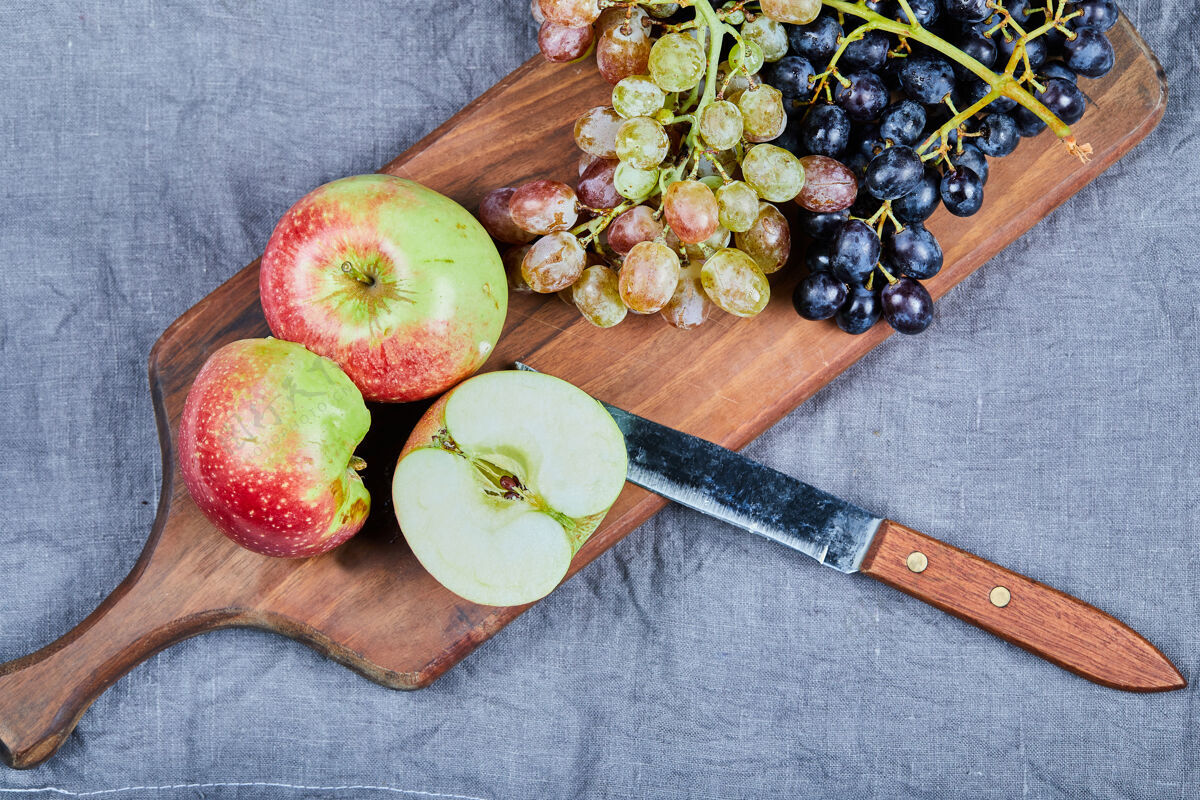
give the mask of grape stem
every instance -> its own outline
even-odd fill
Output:
[[[976,75],[988,85],[993,99],[1002,95],[1010,98],[1026,108],[1040,119],[1066,144],[1069,151],[1083,159],[1091,150],[1089,145],[1077,145],[1069,127],[1024,88],[1013,74],[1024,53],[1024,42],[1033,36],[1040,35],[1062,22],[1058,15],[1035,31],[1022,36],[1004,73],[996,73],[974,58],[920,26],[905,3],[905,12],[910,22],[905,23],[890,19],[871,10],[862,4],[845,0],[822,0],[822,4],[843,14],[857,17],[865,21],[867,30],[877,29],[911,39],[923,44],[955,61]],[[971,107],[977,111],[984,106],[977,103]]]
[[[600,215],[577,226],[570,230],[571,234],[577,236],[584,234],[580,239],[581,244],[586,248],[591,242],[597,240],[600,235],[616,217],[636,204],[633,200],[626,200],[617,206],[606,211]],[[593,211],[595,209],[587,209]]]
[[[918,154],[922,154],[922,160],[947,156],[950,149],[948,143],[949,131],[956,129],[975,114],[1001,95],[1001,89],[993,88],[976,102],[961,112],[956,113],[936,131],[927,138],[917,149]],[[925,153],[926,149],[940,139],[940,143],[937,149]],[[960,145],[962,133],[960,132]]]

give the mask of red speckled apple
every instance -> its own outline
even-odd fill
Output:
[[[334,362],[311,353],[299,344],[273,339],[252,339],[231,342],[214,353],[201,369],[188,393],[178,433],[180,467],[186,484],[198,507],[214,525],[240,546],[269,556],[306,557],[329,551],[355,534],[362,526],[369,512],[370,497],[356,471],[365,465],[352,453],[370,426],[370,417],[359,391]]]
[[[507,306],[507,282],[500,257],[486,231],[470,213],[452,200],[415,182],[387,175],[366,175],[341,179],[319,187],[297,202],[278,223],[261,258],[260,297],[268,325],[277,337],[301,343],[311,351],[337,361],[368,401],[414,401],[439,394],[482,366],[501,333]]]

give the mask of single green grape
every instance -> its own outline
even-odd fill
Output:
[[[702,261],[691,261],[681,272],[675,291],[670,300],[660,313],[664,320],[676,328],[686,330],[703,323],[710,315],[713,306],[705,293],[701,280]]]
[[[701,177],[697,179],[715,192],[718,189],[724,184],[724,179],[718,175],[710,175]]]
[[[699,121],[699,131],[706,144],[717,150],[725,150],[731,148],[740,141],[743,131],[743,115],[736,105],[728,101],[720,100],[708,104],[701,113]]]
[[[752,20],[745,23],[742,27],[740,32],[744,40],[753,42],[760,47],[765,61],[770,62],[777,61],[787,54],[789,47],[788,37],[786,28],[779,22],[765,15],[758,15]]]
[[[752,258],[764,274],[773,274],[786,264],[790,255],[791,236],[788,221],[778,209],[769,203],[764,202],[759,204],[758,215],[753,225],[747,231],[736,234],[735,239],[736,246]]]
[[[574,136],[576,144],[583,151],[596,157],[611,158],[616,155],[615,144],[617,132],[623,120],[611,107],[595,107],[584,113],[575,123]]]
[[[686,243],[703,242],[716,232],[719,227],[717,202],[711,188],[702,182],[695,180],[680,180],[669,185],[663,193],[661,206],[664,218],[671,229],[680,240]]]
[[[703,75],[706,67],[706,61],[703,45],[697,39],[682,33],[669,33],[659,38],[652,47],[649,60],[649,72],[655,83],[666,92],[682,92],[690,90],[697,84]]]
[[[772,202],[785,202],[796,197],[804,187],[805,175],[803,166],[795,155],[783,148],[769,144],[758,144],[747,150],[742,163],[743,179],[763,198]]]
[[[629,309],[635,313],[646,314],[658,312],[670,301],[680,276],[680,258],[674,251],[663,243],[646,241],[635,245],[625,257],[619,275],[619,289],[621,298]]]
[[[608,328],[620,323],[627,315],[627,308],[620,295],[618,274],[605,265],[597,264],[586,268],[580,277],[569,289],[572,301],[583,317],[597,327]]]
[[[701,281],[705,292],[713,303],[727,312],[742,317],[754,316],[764,309],[770,297],[770,288],[766,277],[751,257],[739,250],[726,247],[716,252],[705,261],[701,271]]]
[[[537,239],[523,257],[522,264],[522,275],[527,285],[537,293],[553,293],[566,288],[575,282],[582,273],[586,264],[586,252],[576,237],[567,231],[558,231]]]
[[[820,12],[822,5],[821,0],[761,0],[761,8],[764,15],[779,22],[801,25],[805,25],[816,19]]]
[[[657,168],[642,170],[627,162],[621,162],[615,170],[613,180],[618,193],[629,200],[640,201],[649,196],[657,186],[660,172]]]
[[[751,74],[758,72],[762,68],[764,61],[764,52],[761,46],[755,42],[747,39],[742,43],[735,44],[729,53],[729,63],[733,66]]]
[[[648,170],[657,167],[667,155],[671,143],[662,124],[653,118],[642,116],[630,119],[624,122],[617,131],[615,143],[615,153],[620,160],[640,169]]]
[[[751,186],[742,181],[733,181],[717,189],[718,212],[720,224],[726,229],[739,233],[749,230],[757,218],[759,209],[759,195]]]
[[[751,142],[764,142],[776,138],[783,133],[786,123],[786,115],[781,92],[776,88],[764,83],[746,90],[737,98],[736,103],[743,116],[745,138]]]
[[[654,83],[650,76],[638,75],[624,78],[613,88],[612,95],[613,109],[622,117],[626,119],[641,116],[651,116],[663,109],[667,94]]]

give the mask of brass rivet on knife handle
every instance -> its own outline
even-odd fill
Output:
[[[1150,692],[1179,689],[1188,685],[1179,672],[1154,646],[1128,626],[1083,601],[897,523],[884,520],[861,564],[861,572],[960,618],[1096,683],[1127,691]],[[919,553],[927,562],[928,568],[918,574],[908,560]],[[1012,597],[1020,597],[1020,603],[1011,603]]]
[[[919,551],[914,551],[907,556],[906,565],[911,572],[916,573],[922,573],[928,566],[928,559],[926,555]]]

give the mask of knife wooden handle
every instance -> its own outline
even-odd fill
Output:
[[[998,636],[1092,682],[1131,692],[1158,692],[1184,688],[1188,684],[1172,663],[1141,635],[1108,614],[1076,598],[890,520],[884,520],[860,567],[863,573]]]

